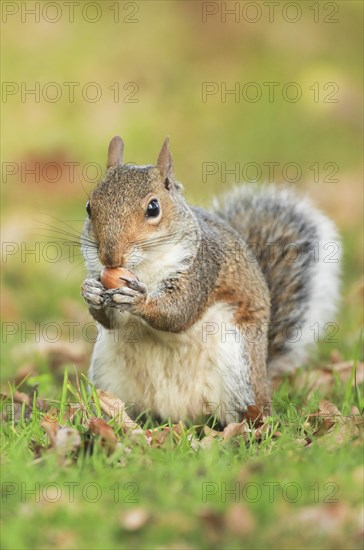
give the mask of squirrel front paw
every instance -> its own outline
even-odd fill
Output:
[[[115,308],[121,311],[129,311],[138,312],[139,308],[143,306],[147,298],[147,288],[145,284],[136,279],[124,278],[128,286],[112,289],[106,289],[101,282],[96,279],[87,278],[81,287],[81,294],[89,307],[95,310],[99,310],[107,308]]]
[[[132,311],[137,312],[139,308],[143,306],[147,298],[147,289],[145,284],[135,279],[124,279],[127,280],[128,286],[104,291],[102,296],[104,301],[104,306],[116,308],[122,311]]]
[[[104,306],[104,295],[106,291],[105,287],[96,279],[89,278],[84,281],[81,287],[81,294],[89,307],[96,309],[102,309]]]

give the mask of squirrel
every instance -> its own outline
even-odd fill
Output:
[[[183,186],[176,180],[168,137],[164,142],[155,165],[138,166],[122,163],[124,143],[117,135],[110,141],[106,175],[91,193],[86,208],[88,214],[81,238],[82,248],[88,274],[81,288],[81,293],[100,329],[93,351],[89,376],[95,386],[113,393],[126,403],[133,404],[135,415],[147,412],[162,420],[194,421],[213,414],[222,425],[239,421],[249,405],[256,405],[264,410],[271,410],[270,378],[276,373],[296,368],[307,360],[307,349],[314,339],[314,323],[322,329],[335,315],[339,294],[339,263],[340,243],[335,225],[305,199],[284,188],[260,184],[241,184],[214,201],[210,211],[188,204],[183,195]],[[100,281],[100,272],[105,267],[124,267],[137,276],[122,288],[106,289]]]

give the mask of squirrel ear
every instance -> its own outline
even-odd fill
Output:
[[[108,153],[107,168],[109,168],[113,166],[118,165],[122,163],[124,145],[123,140],[118,136],[114,136],[110,142],[108,149]]]
[[[169,135],[165,139],[158,157],[157,163],[156,165],[160,172],[162,177],[166,179],[173,176],[173,161],[171,153],[169,147]]]

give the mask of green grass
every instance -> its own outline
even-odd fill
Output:
[[[291,395],[289,383],[283,383],[274,397],[274,414],[268,422],[274,428],[258,441],[253,434],[245,440],[240,436],[224,442],[219,436],[203,447],[203,431],[194,426],[183,429],[179,436],[167,438],[159,448],[150,446],[139,436],[127,435],[115,421],[108,419],[118,438],[119,444],[112,454],[88,428],[89,417],[102,415],[94,393],[86,393],[83,381],[72,385],[66,371],[56,407],[58,419],[62,419],[68,402],[83,404],[85,408],[72,419],[59,422],[80,431],[82,446],[75,452],[63,453],[49,448],[49,442],[41,423],[45,414],[35,407],[31,418],[25,407],[12,419],[10,402],[3,402],[9,418],[2,431],[3,463],[3,548],[48,548],[53,545],[62,548],[296,548],[360,548],[362,427],[355,426],[351,413],[352,405],[364,410],[363,394],[350,380],[345,384],[335,383],[332,392],[337,407],[346,414],[329,433],[324,429],[319,437],[314,435],[323,421],[308,422],[309,413],[315,411],[322,394],[319,390],[309,399],[304,391]],[[147,519],[133,531],[127,525],[128,511],[142,509]],[[228,518],[237,503],[241,506],[241,513],[250,519],[242,534],[240,522],[231,525]],[[305,517],[311,513],[317,518],[314,523]],[[313,442],[304,447],[304,438]],[[271,437],[277,429],[281,437]]]

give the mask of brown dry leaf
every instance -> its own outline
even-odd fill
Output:
[[[103,442],[110,452],[114,451],[118,441],[117,437],[114,432],[112,427],[109,425],[101,418],[92,417],[89,421],[89,428],[92,433],[96,435],[101,437],[102,442]]]
[[[150,518],[150,514],[144,507],[138,507],[131,510],[124,512],[120,517],[120,524],[123,529],[131,532],[139,530],[146,525]]]
[[[236,437],[240,435],[244,437],[244,439],[246,439],[248,432],[248,427],[247,423],[244,419],[241,423],[231,423],[226,426],[223,432],[223,438],[226,442],[232,438]]]
[[[26,394],[23,392],[15,391],[13,397],[14,402],[19,403],[24,403],[25,405],[30,406],[31,402],[30,396]]]
[[[47,434],[50,441],[50,446],[52,447],[56,447],[57,434],[58,428],[59,430],[59,425],[56,419],[52,417],[47,415],[44,419],[41,424],[46,433]]]
[[[243,414],[243,418],[248,422],[254,425],[254,427],[260,427],[264,424],[265,420],[264,412],[259,406],[255,405],[249,405],[247,408],[246,412]]]
[[[335,430],[331,435],[331,438],[334,438],[334,443],[338,444],[342,444],[349,440],[351,445],[363,445],[363,435],[364,421],[363,417],[348,416],[342,418]]]
[[[161,428],[163,429],[157,428],[153,429],[149,429],[145,431],[145,435],[151,447],[155,447],[158,448],[162,446],[168,439],[170,442],[170,428],[168,427]]]
[[[318,417],[322,419],[322,423],[320,427],[315,431],[313,435],[320,436],[328,432],[336,423],[342,416],[340,412],[334,404],[327,400],[321,400],[319,404],[319,411],[309,414],[309,420],[318,418]]]
[[[75,415],[78,411],[86,411],[85,407],[80,403],[67,403],[64,409],[63,413],[62,418],[59,418],[60,412],[60,408],[53,404],[50,407],[48,403],[41,400],[37,400],[37,404],[40,410],[45,410],[46,414],[45,419],[54,421],[58,420],[60,425],[64,426],[68,422],[72,422]],[[81,417],[82,423],[84,425],[84,417]],[[88,424],[85,425],[88,426]]]
[[[331,402],[327,400],[324,399],[320,401],[319,406],[319,410],[315,413],[313,413],[309,416],[320,416],[333,418],[342,417],[341,413],[336,406],[336,405]]]
[[[339,374],[340,378],[343,382],[347,381],[351,377],[354,366],[354,361],[348,361],[344,362],[339,362],[325,368],[332,373],[336,372]],[[362,362],[357,364],[356,369],[356,374],[355,376],[357,384],[364,382],[364,363]],[[356,381],[354,379],[353,383]]]
[[[206,425],[203,428],[204,434],[207,436],[215,437],[219,436],[223,436],[223,432],[215,430]]]
[[[125,403],[111,393],[98,388],[97,393],[102,410],[109,416],[121,425],[125,431],[132,430],[139,430],[140,426],[131,419],[127,413]]]
[[[176,424],[171,427],[167,426],[160,428],[147,429],[145,432],[142,430],[150,446],[159,448],[163,446],[167,442],[174,443],[178,443],[183,430],[185,430],[185,425],[181,422]],[[135,434],[135,432],[140,433],[140,427],[138,430],[134,430],[131,434]]]
[[[333,450],[339,445],[341,445],[350,438],[352,440],[352,444],[360,444],[360,438],[363,434],[364,423],[364,419],[362,415],[358,415],[342,416],[340,412],[334,404],[326,400],[322,400],[319,405],[319,410],[316,412],[309,415],[309,421],[315,420],[316,418],[320,418],[322,422],[318,429],[314,432],[313,436],[320,436],[325,435],[330,438],[330,444]],[[354,408],[354,412],[358,409]]]
[[[243,537],[249,535],[254,531],[256,524],[255,519],[251,512],[247,506],[241,503],[235,503],[230,506],[227,511],[225,515],[225,526],[228,531],[234,535]]]

